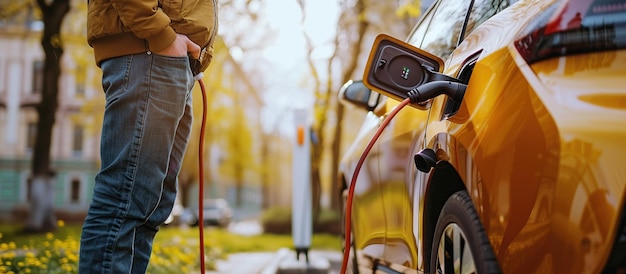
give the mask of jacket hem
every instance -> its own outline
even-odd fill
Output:
[[[90,43],[94,50],[94,54],[96,63],[99,67],[102,61],[110,58],[124,56],[138,53],[147,52],[149,49],[146,40],[137,38],[133,33],[122,33],[111,36],[107,36],[93,40]]]

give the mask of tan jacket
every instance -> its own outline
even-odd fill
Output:
[[[88,43],[93,47],[97,64],[108,58],[150,51],[158,52],[169,46],[175,39],[176,33],[187,35],[194,42],[204,49],[201,54],[202,70],[203,72],[210,62],[213,55],[213,41],[217,31],[217,0],[89,0],[88,8],[87,31]]]

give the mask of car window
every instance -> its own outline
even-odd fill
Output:
[[[467,26],[465,31],[466,35],[469,34],[476,28],[483,23],[488,19],[511,5],[518,1],[516,0],[475,0],[473,6],[472,11],[469,17]]]
[[[420,48],[439,57],[445,61],[456,47],[462,30],[469,7],[472,1],[442,0],[435,9],[431,20],[425,34],[422,42]]]
[[[426,12],[420,19],[413,30],[410,34],[407,40],[408,43],[416,47],[420,48],[425,34],[428,27],[432,19],[435,8],[430,8]]]

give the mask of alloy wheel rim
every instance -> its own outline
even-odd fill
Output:
[[[456,224],[452,223],[447,225],[442,234],[437,251],[437,255],[436,273],[442,273],[468,274],[477,273],[476,266],[469,244],[461,228]]]

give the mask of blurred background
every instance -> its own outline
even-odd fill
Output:
[[[386,33],[403,39],[431,1],[407,0],[385,1],[363,0],[221,0],[219,4],[219,35],[212,64],[204,74],[208,95],[208,125],[204,150],[205,198],[223,198],[234,210],[234,220],[255,217],[267,209],[289,207],[291,202],[291,145],[295,130],[292,114],[294,109],[304,108],[310,113],[313,199],[315,216],[325,210],[338,210],[339,202],[336,168],[343,149],[348,146],[365,113],[345,108],[337,102],[337,91],[346,80],[360,79],[372,41],[378,33]],[[94,62],[91,48],[86,43],[86,0],[0,0],[0,142],[0,222],[23,223],[25,231],[48,231],[54,229],[59,218],[67,222],[82,222],[89,203],[95,174],[99,166],[99,136],[104,102],[99,70]],[[202,109],[200,92],[195,92],[195,124],[179,182],[179,206],[193,209],[198,203],[198,131]]]
[[[294,109],[305,109],[309,115],[311,150],[311,174],[314,233],[340,234],[340,183],[336,175],[340,156],[349,145],[365,115],[364,110],[348,109],[337,102],[337,92],[346,81],[361,79],[371,45],[377,34],[384,33],[404,39],[432,0],[220,0],[219,5],[219,34],[215,44],[215,56],[203,79],[208,93],[208,124],[203,152],[205,181],[203,197],[227,205],[228,223],[258,220],[264,233],[289,233],[292,184],[292,145],[296,130],[293,118]],[[86,0],[0,0],[0,273],[26,269],[32,251],[45,257],[49,268],[54,254],[58,255],[55,263],[62,274],[74,271],[81,224],[90,203],[94,177],[99,168],[99,140],[104,104],[100,70],[95,64],[92,50],[86,42]],[[194,96],[195,123],[179,179],[179,196],[170,221],[179,225],[192,225],[198,202],[198,148],[202,103],[199,87],[195,87]],[[227,253],[242,250],[224,246],[237,241],[220,234],[224,241],[207,243]],[[164,250],[156,239],[153,264],[169,265],[159,254],[174,254]],[[179,232],[162,232],[158,236],[175,239]],[[284,242],[271,238],[267,241],[284,246]],[[182,246],[180,239],[168,245]],[[178,249],[179,261],[186,255]]]

